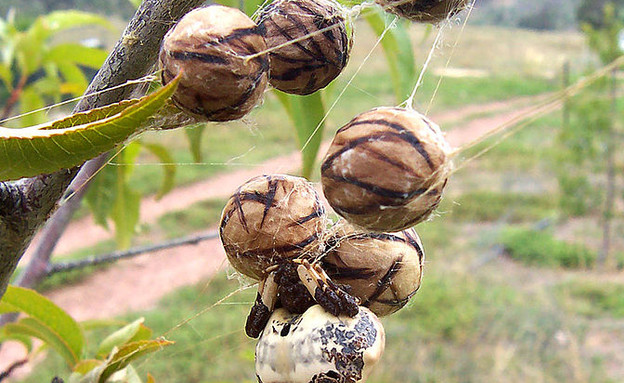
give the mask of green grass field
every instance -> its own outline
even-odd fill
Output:
[[[593,254],[598,250],[587,234],[566,234],[558,208],[557,185],[553,177],[553,142],[562,120],[558,112],[543,117],[473,161],[464,163],[492,142],[486,142],[461,153],[437,218],[416,227],[423,241],[427,258],[422,288],[406,308],[383,320],[387,336],[386,350],[382,360],[368,382],[466,383],[583,382],[613,383],[624,380],[620,349],[624,349],[624,301],[621,297],[624,286],[619,276],[582,268],[589,262],[578,262],[568,271],[569,264],[551,262],[555,247],[563,259],[570,254],[569,243],[584,243]],[[137,364],[142,376],[151,371],[157,382],[254,383],[254,342],[244,335],[243,325],[255,293],[253,288],[242,291],[239,280],[220,274],[200,284],[172,292],[153,309],[124,316],[128,321],[143,315],[154,333],[177,343]],[[432,112],[441,112],[468,104],[483,103],[558,90],[556,74],[564,58],[579,58],[583,53],[583,40],[577,34],[551,34],[470,27],[462,36],[451,62],[456,67],[488,71],[484,78],[444,78],[433,104]],[[274,97],[267,95],[264,105],[245,123],[209,126],[203,141],[204,164],[192,165],[182,132],[159,132],[144,139],[162,141],[171,147],[179,168],[179,182],[185,183],[259,162],[296,149],[296,139]],[[355,79],[328,118],[328,135],[359,112],[384,104],[396,104],[380,51]],[[216,223],[221,201],[207,201],[185,211],[171,213],[147,230],[150,240],[187,234]],[[60,360],[51,354],[23,383],[47,382],[55,375],[68,376]],[[545,236],[525,231],[516,236],[507,235],[507,249],[516,249],[515,258],[496,251],[511,226],[531,227],[545,218],[554,222]],[[358,25],[362,43],[357,45],[349,68],[335,88],[340,89],[373,43],[364,25]],[[156,191],[158,167],[147,164],[136,168],[135,181],[146,192]],[[434,59],[432,70],[444,66],[459,30],[459,25],[449,31],[439,55]],[[427,107],[435,88],[438,77],[430,73],[418,94],[417,104]],[[425,43],[416,47],[417,62],[422,62],[429,46]],[[414,28],[415,41],[424,31]],[[92,333],[93,342],[103,334]]]

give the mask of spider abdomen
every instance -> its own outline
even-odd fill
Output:
[[[264,330],[256,347],[256,373],[260,382],[267,383],[327,383],[355,383],[364,381],[372,368],[380,360],[385,344],[385,332],[378,318],[366,308],[362,308],[353,319],[346,316],[335,317],[317,305],[308,309],[305,313],[297,315],[288,313],[284,308],[276,310]]]

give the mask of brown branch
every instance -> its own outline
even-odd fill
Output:
[[[47,269],[47,275],[79,269],[87,267],[116,262],[118,260],[130,258],[143,254],[171,248],[189,245],[195,245],[201,242],[218,238],[218,233],[215,231],[204,234],[182,237],[150,245],[142,246],[137,247],[122,251],[118,251],[102,255],[92,256],[76,261],[60,262],[49,265]]]
[[[92,95],[82,99],[74,111],[82,111],[116,102],[129,97],[136,88],[128,86],[105,92],[100,91],[122,84],[131,79],[137,79],[150,72],[156,59],[161,40],[171,25],[193,8],[203,4],[202,0],[145,0],[139,8],[112,52],[90,85],[86,93]],[[9,280],[35,232],[47,219],[56,207],[59,200],[72,180],[78,172],[78,167],[32,178],[11,182],[0,182],[0,296],[3,295]],[[58,228],[61,233],[65,228]]]
[[[10,117],[12,110],[16,104],[19,100],[28,77],[24,74],[20,79],[16,87],[12,90],[8,99],[4,107],[1,115],[0,120],[4,120]]]

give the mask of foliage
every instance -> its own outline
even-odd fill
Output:
[[[141,382],[130,363],[142,356],[159,350],[173,343],[165,340],[150,340],[153,332],[144,325],[142,318],[128,324],[113,332],[101,342],[94,358],[85,357],[86,352],[85,327],[80,325],[69,315],[49,300],[32,290],[10,286],[0,302],[0,313],[18,312],[27,315],[16,322],[7,324],[0,328],[0,339],[5,340],[16,340],[25,345],[29,353],[33,353],[31,338],[36,338],[61,355],[69,368],[73,371],[67,383],[106,383],[112,375],[124,376],[123,382]],[[133,375],[133,381],[128,377]]]
[[[604,9],[611,6],[615,12],[613,16],[617,17],[621,20],[624,19],[624,0],[583,0],[578,8],[576,16],[577,18],[578,24],[582,26],[586,24],[590,25],[593,29],[603,29],[609,22],[608,20],[609,16],[605,14]]]
[[[609,73],[594,84],[580,92],[577,96],[567,101],[566,107],[569,112],[569,123],[564,126],[557,139],[559,157],[555,169],[561,193],[560,201],[563,212],[570,215],[582,215],[597,212],[605,198],[607,188],[597,176],[608,172],[609,152],[611,142],[614,138],[614,114],[615,96],[611,88],[614,80],[610,78],[613,74]],[[622,54],[618,45],[618,36],[624,28],[624,22],[617,17],[616,9],[612,3],[606,3],[601,10],[603,17],[599,27],[592,26],[589,22],[583,25],[583,30],[586,34],[589,45],[600,57],[604,64],[610,63]],[[613,212],[604,211],[605,217]]]
[[[584,215],[597,210],[604,198],[604,189],[597,181],[595,174],[603,174],[605,170],[605,147],[611,123],[610,104],[606,97],[608,90],[608,79],[601,79],[595,84],[584,90],[577,96],[568,101],[570,120],[568,125],[563,127],[556,140],[557,150],[556,166],[555,170],[560,189],[560,206],[563,212],[569,215],[576,216]]]
[[[570,268],[589,268],[593,266],[596,260],[596,254],[581,244],[572,244],[556,239],[550,232],[516,227],[510,227],[502,232],[499,240],[509,257],[525,264],[533,266]]]
[[[20,129],[0,128],[0,142],[2,146],[0,153],[0,180],[8,180],[38,175],[76,166],[114,147],[140,131],[141,126],[153,115],[161,109],[176,89],[177,81],[173,81],[158,91],[137,100],[125,101],[74,115],[47,124]]]
[[[589,45],[600,57],[603,63],[607,64],[613,61],[624,53],[619,45],[621,33],[624,33],[624,12],[615,7],[614,3],[609,2],[604,5],[602,12],[603,16],[601,23],[597,26],[590,22],[582,23],[582,29],[587,37]],[[624,7],[624,1],[623,1],[620,7]],[[618,15],[619,11],[623,15]]]
[[[19,0],[3,0],[0,4],[0,14],[5,14],[14,8],[19,11],[18,17],[26,23],[37,15],[49,13],[56,10],[63,10],[72,9],[90,12],[94,12],[109,17],[113,15],[124,18],[129,18],[134,11],[136,0],[30,0],[26,2]]]
[[[19,30],[13,13],[9,13],[5,19],[0,19],[0,81],[0,85],[9,92],[0,116],[0,120],[9,117],[14,106],[19,102],[21,114],[27,114],[21,119],[22,127],[43,122],[44,112],[32,113],[50,102],[59,103],[65,95],[74,96],[81,95],[89,82],[81,68],[99,68],[106,57],[106,52],[97,48],[93,48],[74,43],[52,43],[54,36],[59,32],[75,27],[99,25],[110,29],[110,22],[96,15],[77,11],[57,11],[37,18],[26,30]]]

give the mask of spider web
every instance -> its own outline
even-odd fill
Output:
[[[589,76],[584,80],[560,92],[553,93],[549,97],[533,106],[526,114],[509,121],[466,144],[454,149],[450,156],[456,161],[450,175],[466,167],[469,163],[482,156],[498,144],[525,127],[534,120],[558,108],[566,97],[587,86],[610,71],[608,67]],[[308,140],[304,144],[302,150],[309,144],[312,137],[332,115],[333,111],[340,106],[340,102],[348,89],[355,86],[354,82],[374,54],[379,52],[379,46],[386,33],[395,27],[397,18],[389,23],[359,64],[351,62],[351,66],[358,65],[342,87],[338,95],[327,110],[324,117]],[[212,304],[201,308],[193,315],[182,319],[159,336],[169,338],[182,328],[188,326],[193,326],[193,320],[220,306],[228,304],[244,305],[251,308],[252,301],[232,302],[231,298],[238,296],[243,291],[254,288],[255,284],[241,277],[238,287]],[[446,29],[457,26],[457,18],[443,23],[437,29],[435,38],[422,65],[420,73],[411,94],[400,106],[414,109],[415,97],[423,82],[432,60],[443,41]],[[250,166],[250,164],[237,161],[250,155],[256,149],[252,147],[239,155],[235,156],[224,162],[210,162],[190,163],[174,162],[178,166],[196,166],[205,167],[225,165],[227,167]],[[209,347],[212,343],[231,335],[241,333],[242,329],[222,334],[210,334],[210,330],[194,329],[198,337],[197,343]],[[461,30],[457,38],[451,45],[451,51],[446,61],[445,68],[449,67],[456,47],[459,43],[472,11],[472,5],[464,14],[463,22],[459,26]],[[131,80],[116,87],[100,91],[104,92],[124,86],[153,82],[157,77],[157,72],[139,79]],[[196,345],[177,344],[175,349],[167,354],[170,359],[194,349]],[[466,151],[493,137],[498,137],[481,150],[467,158],[460,158]],[[428,115],[445,75],[441,75],[423,113]],[[350,18],[357,19],[363,8],[376,5],[372,3],[363,3],[347,11]],[[41,109],[47,111],[78,101],[81,97]],[[123,149],[121,146],[110,159],[106,165],[124,166],[113,162]],[[134,166],[161,166],[170,164],[159,162],[139,163]],[[149,370],[150,360],[160,356],[156,353],[140,363]],[[382,102],[381,106],[388,103],[376,96],[362,89],[357,89]],[[206,292],[216,277],[211,277],[202,289]],[[221,351],[225,353],[234,353],[239,346],[235,345],[230,349]],[[249,130],[254,130],[253,121],[246,121]],[[23,117],[20,115],[1,122],[1,123]],[[240,276],[233,272],[229,277],[236,278]],[[355,43],[357,44],[358,31],[355,30]],[[245,370],[252,371],[252,366],[246,366]],[[276,174],[284,169],[275,169]],[[431,188],[438,186],[433,184]]]

